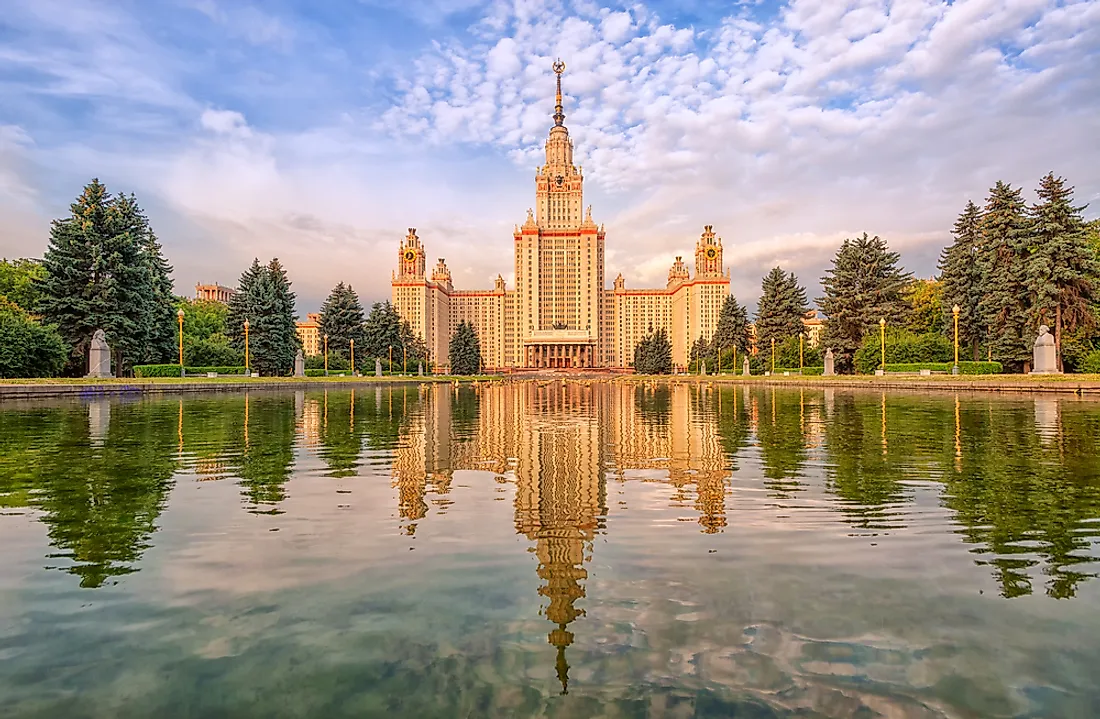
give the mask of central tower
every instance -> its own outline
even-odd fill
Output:
[[[583,204],[583,171],[573,163],[573,143],[564,122],[562,83],[565,63],[558,59],[553,65],[556,87],[553,121],[545,147],[545,163],[536,169],[536,202],[525,223],[514,231],[517,321],[516,354],[522,366],[595,366],[598,361],[597,345],[599,338],[604,271],[604,231],[592,221],[590,207],[586,213]]]
[[[565,63],[559,60],[552,65],[556,76],[556,100],[553,126],[545,145],[545,164],[538,169],[536,176],[536,220],[540,228],[549,229],[576,228],[581,222],[583,195],[583,173],[573,163],[573,143],[564,122],[561,77],[565,69]]]

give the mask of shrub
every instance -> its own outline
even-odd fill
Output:
[[[776,345],[776,361],[777,373],[782,366],[788,368],[793,367],[797,369],[799,365],[799,337],[791,336]],[[802,363],[805,367],[818,366],[823,366],[823,356],[820,350],[810,346],[808,342],[803,341]],[[769,347],[767,361],[770,366],[770,349]]]
[[[180,368],[178,364],[161,364],[159,365],[138,365],[133,368],[135,377],[140,378],[173,377],[180,377]],[[193,367],[188,366],[184,368],[186,374],[191,376],[202,375],[212,372],[222,375],[244,375],[245,367],[225,366]]]
[[[1080,368],[1082,372],[1090,374],[1100,374],[1100,349],[1096,350],[1093,350],[1086,355],[1080,364]]]
[[[897,363],[887,364],[886,372],[916,373],[922,370],[929,370],[933,372],[950,374],[954,364],[950,362],[927,362],[923,363]],[[1003,365],[999,362],[983,362],[961,361],[959,364],[960,374],[969,375],[978,375],[999,374],[1003,373]]]
[[[818,376],[823,375],[824,367],[822,366],[807,366],[802,369],[801,374],[803,376]],[[792,375],[799,375],[799,367],[777,367],[774,374],[782,376],[784,372],[788,372]]]
[[[330,371],[346,371],[350,369],[350,363],[349,359],[335,352],[329,351],[328,367]],[[325,364],[324,358],[324,354],[318,354],[305,357],[305,366],[306,370],[322,370],[322,377]]]
[[[887,330],[886,339],[886,365],[897,364],[937,363],[951,362],[953,358],[953,344],[941,334],[917,334],[899,329]],[[868,333],[854,357],[855,372],[865,374],[872,374],[881,367],[881,345],[879,331]]]
[[[54,326],[42,324],[31,318],[24,310],[0,297],[0,377],[11,378],[51,377],[60,373],[69,357],[69,349]]]
[[[333,369],[330,364],[328,376],[333,377],[337,377],[341,375],[348,377],[354,376],[350,368],[340,369]],[[325,377],[326,375],[324,369],[305,369],[305,377]]]
[[[231,346],[228,338],[222,334],[213,334],[206,338],[200,339],[185,335],[184,358],[187,366],[202,367],[229,367],[244,366],[244,353]]]

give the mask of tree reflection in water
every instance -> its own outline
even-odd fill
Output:
[[[454,471],[481,470],[514,489],[513,524],[537,559],[537,589],[562,693],[569,691],[568,651],[583,624],[595,539],[606,530],[608,483],[647,482],[706,534],[719,534],[738,521],[735,493],[760,489],[772,502],[821,501],[830,511],[814,520],[837,523],[856,536],[906,532],[912,519],[917,488],[932,487],[939,505],[950,512],[951,527],[974,552],[976,565],[992,573],[1006,599],[1028,595],[1040,584],[1050,598],[1072,599],[1083,582],[1096,576],[1093,546],[1100,534],[1100,467],[1093,456],[1100,443],[1100,407],[1086,401],[845,391],[708,385],[554,381],[467,386],[417,385],[173,399],[25,405],[0,409],[0,505],[6,512],[33,511],[46,527],[56,564],[91,589],[140,568],[174,484],[185,474],[192,481],[238,482],[244,510],[274,514],[282,510],[303,461],[319,461],[330,478],[382,473],[390,477],[400,529],[411,536],[419,524],[451,507]]]

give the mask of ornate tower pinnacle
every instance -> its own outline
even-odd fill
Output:
[[[563,126],[564,119],[561,83],[561,77],[567,67],[564,62],[559,58],[553,63],[552,68],[556,75],[556,97],[555,112],[553,116],[556,126]]]

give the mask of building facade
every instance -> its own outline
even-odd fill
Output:
[[[316,356],[322,354],[322,344],[319,328],[320,314],[316,313],[308,313],[305,320],[296,322],[296,330],[302,344],[303,352],[304,356]]]
[[[624,368],[632,366],[635,345],[650,331],[664,329],[671,339],[674,365],[686,367],[692,343],[699,337],[711,338],[723,303],[729,292],[729,272],[723,269],[723,241],[707,225],[695,245],[694,276],[681,256],[675,259],[663,289],[628,289],[621,273],[608,288],[605,279],[605,228],[593,221],[591,207],[583,206],[583,170],[572,162],[574,146],[564,122],[561,85],[564,62],[553,65],[557,83],[554,122],[545,145],[545,162],[535,174],[535,205],[513,233],[515,287],[509,288],[499,274],[491,290],[455,290],[445,259],[439,259],[429,275],[425,247],[412,227],[398,249],[398,266],[392,277],[392,300],[398,312],[425,341],[434,365],[446,366],[451,333],[462,320],[473,325],[481,343],[484,366],[490,369],[529,368]]]
[[[197,284],[195,290],[195,299],[220,302],[227,305],[231,299],[236,293],[235,289],[216,284]]]

